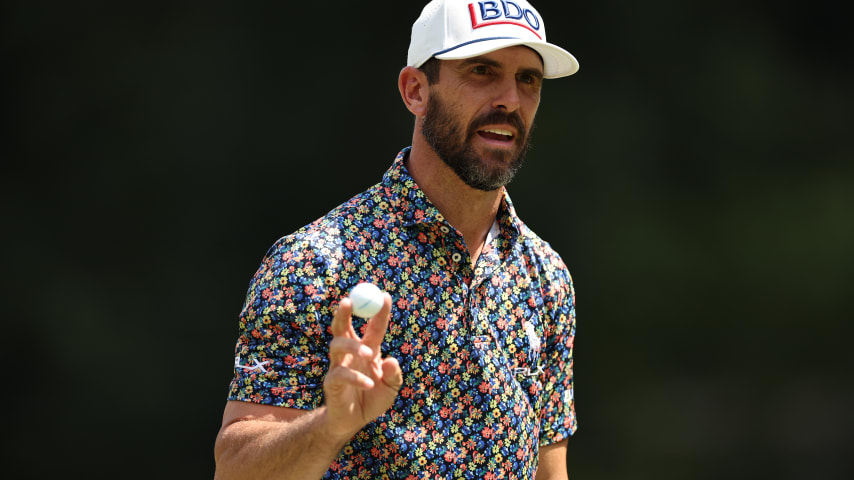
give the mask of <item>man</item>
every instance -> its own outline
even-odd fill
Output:
[[[539,103],[542,80],[574,74],[579,65],[567,51],[546,42],[542,16],[525,0],[503,1],[433,0],[413,26],[407,66],[399,74],[399,89],[405,105],[416,118],[411,147],[400,153],[380,183],[272,246],[254,277],[241,316],[234,378],[215,448],[218,478],[451,478],[566,479],[566,444],[576,427],[572,388],[572,346],[575,329],[574,293],[569,273],[558,255],[519,220],[504,187],[521,164]],[[386,291],[382,310],[369,321],[351,317],[352,305],[347,296],[352,287],[368,280]]]

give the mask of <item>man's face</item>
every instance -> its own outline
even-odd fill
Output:
[[[512,47],[473,58],[441,62],[440,81],[430,87],[430,96],[421,128],[424,138],[442,160],[470,187],[489,192],[509,183],[523,162],[539,101],[542,78],[542,61],[534,51],[526,47]]]

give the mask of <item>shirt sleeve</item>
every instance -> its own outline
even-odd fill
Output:
[[[548,288],[549,297],[545,306],[548,313],[548,327],[544,364],[544,374],[543,403],[540,412],[541,429],[539,443],[543,446],[559,442],[574,434],[577,428],[573,384],[573,346],[576,325],[575,308],[575,293],[571,277],[562,262],[558,260],[555,271],[550,272],[551,284]]]
[[[328,344],[331,339],[329,325],[335,306],[330,300],[331,283],[327,261],[312,248],[311,242],[291,236],[279,240],[268,252],[250,284],[245,302],[239,317],[239,333],[235,351],[234,377],[231,382],[228,399],[278,406],[306,409],[317,408],[322,402],[322,389],[323,379],[328,368]]]

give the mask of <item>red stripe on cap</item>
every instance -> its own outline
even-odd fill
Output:
[[[543,39],[537,32],[530,27],[526,25],[520,23],[509,21],[494,21],[476,24],[474,20],[474,13],[472,8],[472,15],[473,23],[472,21],[473,28],[478,28],[495,25],[502,24],[508,24],[522,27],[527,29],[535,35],[541,40]]]

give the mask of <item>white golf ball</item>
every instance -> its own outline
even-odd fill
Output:
[[[351,290],[349,297],[351,299],[353,314],[359,317],[366,318],[370,318],[377,314],[383,306],[384,300],[381,290],[375,285],[371,283],[360,283]]]

